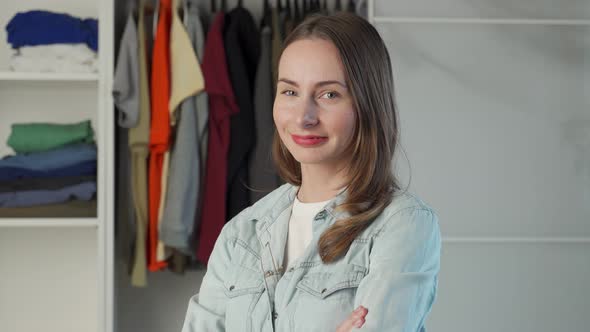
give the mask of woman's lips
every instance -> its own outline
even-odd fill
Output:
[[[291,135],[294,142],[299,145],[307,147],[312,146],[314,146],[325,142],[329,139],[327,137],[317,136],[310,136],[312,135],[307,136]]]

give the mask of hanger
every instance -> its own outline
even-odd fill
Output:
[[[342,9],[342,5],[341,0],[337,0],[336,2],[335,9],[334,7],[335,11],[341,11]]]
[[[283,10],[282,1],[280,0],[277,1],[277,6],[278,12],[282,12]]]
[[[243,6],[243,1],[242,0],[238,0],[237,8],[238,6],[238,8],[242,8]]]

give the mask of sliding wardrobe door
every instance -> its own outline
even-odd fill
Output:
[[[439,214],[443,241],[438,297],[426,325],[428,329],[436,332],[499,331],[542,332],[587,330],[590,325],[590,198],[590,3],[586,0],[550,1],[525,0],[505,1],[480,0],[467,2],[458,0],[424,1],[370,1],[369,18],[385,39],[392,59],[401,124],[402,148],[396,162],[403,183],[434,207]]]

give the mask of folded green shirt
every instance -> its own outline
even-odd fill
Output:
[[[27,123],[13,124],[11,134],[8,140],[7,144],[17,153],[39,152],[54,149],[65,145],[77,143],[90,143],[94,142],[94,134],[90,120],[86,120],[79,123],[69,124],[37,123]]]

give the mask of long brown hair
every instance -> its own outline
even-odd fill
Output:
[[[284,42],[283,50],[296,40],[317,38],[331,41],[338,50],[343,65],[348,86],[351,92],[358,119],[351,145],[347,151],[353,156],[349,165],[347,195],[345,201],[336,208],[348,212],[350,216],[344,219],[338,220],[322,234],[318,243],[320,257],[324,263],[333,262],[345,254],[353,241],[385,208],[391,201],[394,193],[400,188],[392,169],[392,162],[398,141],[398,123],[391,64],[389,54],[383,41],[374,27],[364,19],[354,14],[342,12],[330,15],[315,14],[309,17],[294,29]],[[280,176],[287,182],[300,187],[302,179],[300,163],[292,156],[275,130],[272,154]]]

